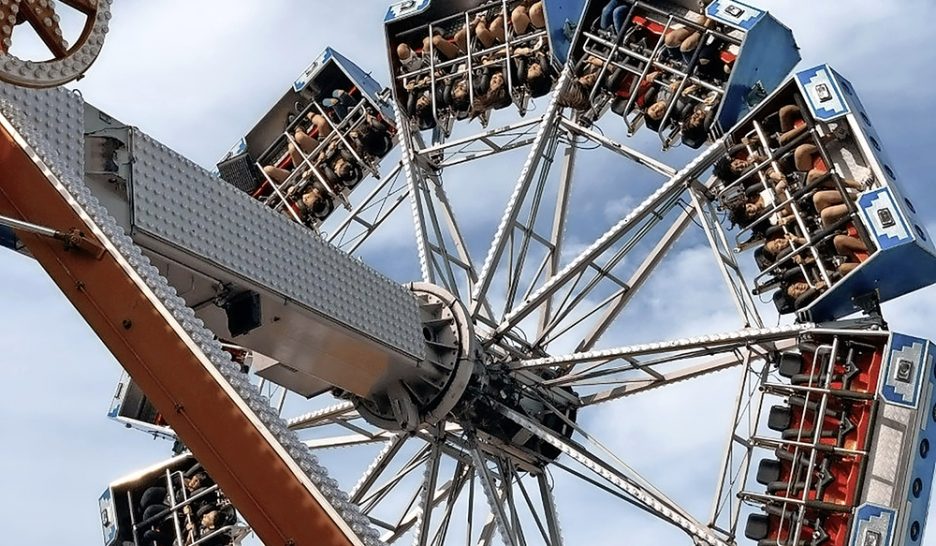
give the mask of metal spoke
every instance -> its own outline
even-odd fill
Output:
[[[479,302],[485,300],[493,278],[499,268],[511,234],[521,211],[522,205],[543,159],[547,145],[558,131],[558,123],[556,117],[560,109],[558,102],[559,95],[571,79],[571,71],[563,70],[540,124],[530,152],[497,230],[479,276],[479,280],[472,295],[472,301],[469,308],[473,315],[480,309]]]
[[[560,437],[549,429],[505,406],[500,406],[500,412],[531,433],[550,444],[617,487],[642,504],[650,508],[655,516],[680,528],[696,540],[715,546],[729,546],[702,524],[689,517],[672,501],[662,496],[657,492],[622,474],[601,459],[593,455],[574,441]]]
[[[54,1],[38,2],[28,0],[19,4],[21,11],[36,33],[53,54],[56,59],[64,59],[68,54],[68,45],[63,36],[59,18],[55,12],[55,6]]]
[[[410,435],[401,433],[396,435],[388,441],[385,447],[377,456],[350,492],[349,497],[352,503],[359,503],[361,499],[369,490],[380,476],[386,469],[391,461],[399,452]]]
[[[439,170],[469,162],[490,157],[500,153],[524,147],[531,143],[543,116],[521,121],[502,127],[490,130],[464,138],[449,141],[419,150],[416,154],[434,162],[443,157],[436,165]]]
[[[508,518],[504,510],[500,494],[488,467],[485,456],[476,443],[471,450],[471,454],[478,477],[497,527],[500,531],[503,541],[510,546],[519,546],[519,545],[508,523]],[[506,497],[506,488],[504,493]]]
[[[513,363],[514,369],[531,369],[560,366],[565,367],[572,367],[583,364],[647,355],[673,353],[679,351],[703,349],[710,354],[731,350],[740,345],[762,343],[795,337],[802,332],[815,327],[811,322],[781,327],[756,329],[745,329],[733,332],[717,334],[660,342],[644,344],[534,359]],[[665,360],[667,361],[685,358],[682,356],[676,356]]]
[[[581,352],[591,350],[608,330],[633,297],[646,282],[678,239],[679,239],[691,222],[695,211],[684,211],[663,236],[658,243],[626,282],[624,287],[613,295],[613,301],[605,310],[601,317],[592,327],[589,332],[578,345],[576,351]]]
[[[555,499],[551,485],[548,481],[546,472],[545,471],[537,476],[538,486],[542,502],[545,512],[545,516],[550,537],[549,546],[562,546],[563,540]]]
[[[432,506],[435,501],[436,488],[441,460],[441,437],[437,437],[431,447],[430,455],[426,466],[420,501],[417,530],[413,545],[424,546],[428,543],[431,520]],[[437,429],[436,434],[442,436],[442,431]]]
[[[409,190],[402,175],[402,164],[398,164],[388,175],[379,181],[377,186],[347,215],[328,237],[330,243],[352,254],[358,250],[381,225],[390,217],[409,196]],[[358,227],[359,232],[351,234],[352,227]]]
[[[715,256],[717,265],[725,281],[732,299],[745,326],[758,327],[763,327],[763,323],[753,299],[752,293],[735,258],[735,254],[729,245],[723,229],[719,221],[717,212],[713,203],[702,195],[703,189],[693,186],[690,190],[693,205],[702,224],[711,248]]]
[[[495,332],[495,336],[500,335],[514,327],[570,282],[576,279],[601,256],[623,237],[649,217],[661,218],[676,205],[679,197],[691,182],[715,161],[723,151],[723,142],[719,141],[667,182],[633,211],[598,239],[560,272],[549,280],[529,298],[507,315]]]
[[[352,402],[343,402],[314,412],[312,412],[293,418],[287,421],[289,428],[296,430],[300,430],[332,423],[337,419],[352,416],[358,416]]]

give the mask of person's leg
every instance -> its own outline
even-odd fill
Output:
[[[840,265],[836,270],[842,277],[846,275],[855,269],[860,265],[858,262],[845,262]]]
[[[696,31],[691,34],[684,40],[680,44],[680,51],[685,54],[692,52],[698,47],[701,41],[702,36],[701,32]]]
[[[468,45],[469,39],[468,32],[469,26],[465,26],[460,29],[455,33],[454,38],[455,45],[463,52],[467,53],[468,49]]]
[[[504,43],[506,40],[505,14],[503,11],[489,24],[489,29],[495,40]]]
[[[684,28],[673,29],[666,34],[664,38],[664,45],[669,48],[679,48],[683,42],[691,36],[693,32],[691,29],[683,27]]]
[[[621,2],[621,5],[616,8],[613,13],[613,23],[615,34],[619,36],[628,25],[628,15],[630,14],[631,6],[630,2]]]
[[[521,5],[512,10],[511,19],[516,36],[526,34],[530,27],[531,21],[527,8]]]
[[[292,168],[294,169],[300,166],[303,162],[303,158],[296,146],[295,146],[291,141],[288,145],[288,154],[292,162]]]
[[[312,153],[318,146],[319,142],[315,139],[309,136],[306,132],[301,129],[297,129],[294,136],[297,143],[302,151],[307,155]]]
[[[290,173],[287,170],[271,166],[267,166],[263,168],[264,172],[271,180],[277,184],[281,184],[285,182],[288,178]]]
[[[844,204],[839,205],[836,205],[827,207],[820,212],[821,219],[824,226],[831,226],[849,214],[848,206]]]
[[[813,166],[813,157],[818,152],[818,148],[812,144],[804,144],[799,146],[798,146],[794,152],[794,162],[796,170],[802,172],[808,172],[812,170]]]
[[[854,259],[855,256],[859,253],[864,253],[868,252],[868,249],[864,243],[858,238],[847,235],[837,235],[833,240],[833,244],[837,254],[843,256]]]
[[[327,119],[323,116],[319,114],[312,114],[310,113],[308,117],[314,127],[318,130],[318,135],[319,139],[323,139],[332,133],[332,128]]]
[[[441,54],[446,59],[450,60],[458,57],[461,53],[458,47],[454,44],[450,42],[440,35],[435,35],[432,39],[432,44],[435,50]]]
[[[611,30],[613,27],[613,15],[615,11],[619,6],[620,0],[609,0],[602,9],[599,25],[601,30]]]
[[[529,16],[532,24],[536,29],[543,29],[546,25],[543,1],[540,0],[531,5],[529,9]]]
[[[803,118],[800,109],[797,105],[784,105],[779,111],[779,119],[781,132],[786,132],[794,129],[797,121],[801,121]]]
[[[495,39],[494,35],[489,28],[485,19],[481,19],[478,23],[475,29],[475,33],[478,39],[486,49],[495,46]]]
[[[813,194],[813,202],[816,210],[820,213],[827,208],[834,206],[843,204],[844,200],[840,192],[833,190],[825,190],[821,191],[818,191]]]

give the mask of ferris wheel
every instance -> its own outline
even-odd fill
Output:
[[[64,0],[58,3],[53,0],[8,0],[0,5],[0,80],[14,85],[36,88],[43,88],[59,86],[79,78],[90,68],[102,49],[110,18],[110,0]],[[74,37],[62,31],[74,27],[81,29]]]
[[[104,115],[85,128],[86,180],[93,194],[119,196],[104,203],[173,288],[241,365],[226,375],[256,414],[281,413],[288,427],[349,493],[323,496],[361,543],[563,545],[563,527],[586,541],[639,535],[702,544],[914,544],[921,538],[932,476],[933,365],[929,342],[889,332],[877,305],[936,281],[936,252],[850,83],[826,65],[789,75],[799,59],[792,33],[767,13],[739,2],[439,2],[406,0],[389,7],[385,27],[393,81],[388,92],[342,54],[328,48],[217,167],[228,187],[148,137]],[[149,544],[135,529],[165,518],[179,543],[199,544],[195,530],[184,537],[178,522],[204,492],[185,491],[143,520],[128,516],[160,479],[170,493],[192,463],[185,455],[111,487],[102,500],[107,544]],[[127,381],[115,399],[112,417],[173,438],[172,416],[145,406],[147,391]],[[674,451],[665,430],[689,423],[716,437]],[[231,518],[224,533],[211,527],[210,540],[242,541],[245,527]],[[416,252],[401,250],[401,226],[411,230]],[[382,270],[385,276],[332,250],[325,242]],[[402,290],[387,278],[416,280]]]

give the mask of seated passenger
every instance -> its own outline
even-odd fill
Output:
[[[670,124],[678,122],[688,117],[694,102],[691,95],[699,88],[693,84],[685,87],[678,97],[674,97],[680,85],[680,81],[673,81],[667,86],[658,89],[655,97],[656,101],[646,108],[645,115],[645,122],[648,128],[657,131],[663,129],[662,122],[667,112],[670,108],[670,103],[675,99],[669,119]]]
[[[768,211],[774,207],[775,203],[771,190],[765,190],[749,197],[748,197],[744,203],[738,207],[729,211],[732,222],[743,227],[747,227],[753,222],[762,216]],[[793,220],[792,212],[789,209],[785,208],[772,214],[765,220],[771,225],[777,226],[786,224]],[[764,231],[768,226],[764,226]]]
[[[421,78],[407,82],[405,86],[408,93],[406,108],[407,113],[415,118],[420,130],[426,130],[435,127],[436,123],[432,96],[431,79],[428,75]],[[443,88],[436,88],[437,100],[441,100]],[[437,77],[443,75],[438,72]]]
[[[507,85],[506,79],[502,70],[498,69],[487,69],[489,74],[482,76],[480,87],[485,90],[481,96],[476,98],[471,110],[471,117],[474,118],[493,108],[497,109],[502,108],[510,104],[512,100]]]
[[[653,71],[638,81],[637,76],[623,69],[618,68],[609,75],[606,82],[606,87],[614,96],[612,104],[612,111],[625,117],[628,112],[626,111],[628,103],[632,102],[633,106],[642,111],[653,101],[656,95],[656,88],[653,83],[663,74],[658,71]],[[630,100],[633,95],[633,101]]]
[[[589,110],[592,106],[590,100],[590,94],[596,83],[599,75],[599,69],[588,71],[570,82],[566,88],[562,90],[558,98],[558,105],[561,107],[569,107],[577,111],[582,112]],[[589,60],[594,60],[598,62],[600,67],[601,61],[593,57]]]
[[[792,250],[794,246],[800,247],[808,242],[805,238],[786,233],[781,229],[769,234],[763,248],[763,255],[770,263],[774,263],[788,251]],[[811,258],[798,255],[792,260],[797,264],[802,264],[810,262]]]
[[[303,194],[299,207],[300,217],[304,219],[308,225],[313,225],[316,220],[321,221],[325,219],[330,215],[334,208],[334,204],[332,199],[323,185],[319,182],[315,180],[307,192]]]
[[[537,98],[548,94],[555,80],[555,76],[548,56],[541,47],[536,49],[528,48],[518,48],[514,53],[514,60],[519,82],[526,86],[531,96]]]
[[[750,156],[748,152],[749,143],[746,139],[742,139],[742,142],[734,146],[727,151],[726,155],[715,164],[714,173],[725,185],[729,185],[736,181],[767,159],[756,153]]]
[[[370,112],[367,112],[361,124],[354,130],[348,133],[349,140],[356,148],[359,153],[370,158],[379,159],[385,156],[391,149],[393,145],[392,140],[386,125]]]
[[[716,109],[719,97],[717,93],[711,92],[701,102],[694,106],[683,124],[681,132],[683,142],[693,148],[699,148],[707,139],[710,131],[715,120]]]
[[[790,300],[793,304],[793,308],[798,310],[805,306],[816,297],[827,287],[824,281],[813,282],[813,286],[801,276],[792,282],[781,284],[781,290]]]

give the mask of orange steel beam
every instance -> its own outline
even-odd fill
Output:
[[[99,241],[109,251],[99,257],[82,251],[67,250],[61,241],[19,231],[18,237],[169,423],[180,438],[228,496],[266,546],[292,545],[351,546],[361,543],[288,454],[147,287],[139,276],[128,272],[129,266],[112,245]],[[64,231],[76,228],[92,238],[93,229],[2,125],[0,129],[0,214]]]

